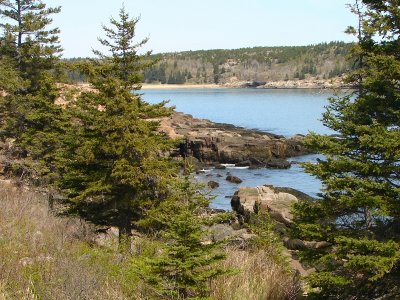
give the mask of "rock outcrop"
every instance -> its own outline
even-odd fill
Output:
[[[219,187],[219,183],[214,181],[209,181],[207,184],[210,189],[214,189]]]
[[[230,79],[220,85],[223,87],[228,88],[252,88],[275,89],[323,89],[354,88],[354,85],[349,84],[344,82],[344,77],[337,77],[329,79],[318,79],[315,77],[311,77],[300,80],[299,79],[285,80],[274,80],[266,82],[249,80],[251,81],[242,81],[235,77],[231,77]]]
[[[304,136],[298,135],[288,139],[278,135],[262,132],[255,130],[250,130],[227,124],[215,123],[208,120],[194,118],[190,115],[178,112],[174,112],[171,116],[160,120],[160,131],[165,132],[171,139],[182,139],[178,151],[172,151],[171,155],[197,159],[194,163],[195,167],[201,167],[201,165],[232,164],[239,164],[246,161],[250,167],[288,168],[290,165],[285,158],[307,154],[310,152],[303,146],[303,140]],[[90,85],[86,84],[73,85],[59,84],[60,94],[55,103],[63,107],[68,107],[69,103],[74,101],[83,92],[91,91],[96,92]],[[246,84],[250,86],[262,86],[263,82],[255,82],[253,81]],[[99,107],[100,110],[105,108]]]
[[[175,112],[171,117],[162,119],[160,130],[164,132],[172,138],[178,138],[182,139],[179,148],[180,155],[187,157],[194,157],[203,164],[209,165],[222,164],[240,164],[244,162],[248,165],[259,167],[282,168],[287,168],[291,165],[285,160],[288,157],[298,156],[310,153],[303,145],[303,136],[298,135],[288,139],[278,135],[262,132],[255,130],[250,130],[227,124],[214,123],[208,120],[194,118],[189,115]]]
[[[242,183],[242,180],[239,178],[235,176],[230,175],[229,174],[226,178],[227,181],[233,183],[238,184]]]
[[[291,207],[296,203],[300,201],[312,201],[311,197],[295,189],[274,187],[270,185],[254,187],[241,187],[233,196],[231,202],[232,208],[241,216],[243,221],[246,222],[250,220],[251,215],[260,211],[268,212],[271,218],[276,223],[275,230],[280,236],[287,250],[284,251],[284,255],[288,257],[293,268],[299,272],[302,276],[308,275],[316,269],[302,265],[297,255],[299,249],[319,249],[331,246],[331,243],[320,241],[306,241],[295,238],[290,238],[289,229],[293,224],[293,216],[291,212]]]
[[[291,213],[291,207],[301,199],[311,199],[308,195],[293,189],[287,188],[279,188],[268,185],[252,187],[242,187],[236,192],[232,198],[231,203],[233,210],[248,219],[252,213],[254,213],[260,210],[268,212],[272,219],[287,226],[291,226],[293,217]]]
[[[231,225],[227,224],[215,224],[209,228],[210,234],[209,239],[213,241],[217,241],[228,240],[230,245],[233,245],[240,248],[246,248],[250,241],[256,237],[256,235],[250,233],[245,229],[234,229]]]

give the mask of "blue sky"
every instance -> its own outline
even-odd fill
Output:
[[[101,49],[97,41],[97,37],[102,35],[101,24],[107,25],[110,16],[117,16],[119,9],[124,1],[127,11],[133,16],[142,16],[137,28],[138,39],[145,37],[151,37],[144,50],[152,49],[154,53],[206,49],[227,49],[259,46],[304,45],[335,40],[350,41],[354,39],[343,33],[347,26],[356,24],[356,17],[350,13],[345,4],[354,0],[287,0],[283,1],[265,0],[140,0],[43,0],[50,6],[62,6],[62,12],[54,17],[54,24],[62,29],[61,39],[65,57],[91,56],[91,48]]]

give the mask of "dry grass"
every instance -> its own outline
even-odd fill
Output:
[[[221,278],[213,282],[212,289],[212,299],[219,300],[273,300],[296,299],[299,293],[299,283],[297,279],[279,263],[267,252],[264,250],[259,250],[256,252],[252,252],[237,250],[228,250],[228,256],[223,265],[229,268],[236,268],[239,272],[237,275]]]
[[[110,248],[96,246],[89,243],[93,239],[91,227],[78,219],[57,217],[48,211],[46,197],[40,194],[17,188],[0,182],[0,300],[29,299],[73,300],[86,299],[158,299],[150,295],[150,290],[137,276],[135,271],[130,268],[129,264],[124,264],[119,254]],[[228,259],[223,263],[226,267],[238,269],[238,274],[217,279],[212,286],[212,299],[221,300],[294,299],[298,291],[298,284],[286,269],[265,251],[251,252],[230,249],[228,253]],[[137,239],[135,243],[140,243],[139,248],[154,248],[146,244],[146,240]]]
[[[87,242],[89,230],[88,225],[81,222],[77,219],[56,217],[48,212],[45,197],[25,190],[20,190],[7,184],[0,183],[0,299],[120,299],[124,299],[118,285],[108,276],[112,263],[113,257],[105,252],[89,247]]]

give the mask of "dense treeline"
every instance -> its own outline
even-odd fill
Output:
[[[259,47],[228,50],[206,50],[159,54],[153,56],[154,59],[158,59],[159,63],[144,73],[144,80],[148,83],[166,83],[166,78],[175,77],[179,74],[184,74],[181,81],[188,83],[225,83],[233,81],[270,81],[300,79],[311,77],[322,79],[328,79],[342,75],[355,67],[353,62],[346,59],[352,44],[341,42],[332,42],[306,46],[276,47]],[[175,83],[183,83],[179,81]]]
[[[142,75],[144,83],[179,84],[190,83],[194,84],[209,83],[225,83],[241,81],[259,81],[263,82],[274,81],[303,79],[311,77],[318,79],[330,79],[340,76],[356,67],[356,63],[352,60],[347,59],[352,45],[344,42],[331,42],[305,46],[269,47],[260,47],[226,50],[205,50],[158,54],[150,55],[151,59],[157,61],[155,65],[143,71]],[[84,81],[85,77],[79,73],[70,71],[67,77],[74,82]],[[68,64],[72,64],[86,59],[81,58],[64,60]]]

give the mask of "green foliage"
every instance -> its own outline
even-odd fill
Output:
[[[40,179],[40,183],[48,183],[53,181],[57,176],[57,171],[54,166],[56,150],[60,147],[61,142],[60,138],[65,131],[67,120],[62,108],[54,104],[58,92],[54,88],[52,79],[48,77],[47,86],[42,87],[40,93],[36,95],[28,94],[23,95],[13,94],[9,95],[1,99],[0,104],[2,111],[0,114],[3,120],[2,128],[4,136],[14,138],[15,142],[14,152],[13,154],[15,158],[24,158],[29,168],[35,170],[36,175],[32,179]]]
[[[287,74],[290,78],[295,78],[304,79],[306,74],[313,76],[325,76],[330,78],[336,76],[342,75],[346,70],[352,69],[353,65],[352,61],[346,62],[345,57],[348,53],[351,45],[341,42],[332,42],[306,46],[284,47],[259,47],[228,50],[207,50],[191,51],[176,53],[157,54],[151,57],[161,60],[152,71],[143,73],[145,82],[163,82],[162,78],[163,74],[156,71],[160,70],[164,70],[167,77],[173,78],[178,71],[182,73],[186,71],[190,72],[192,76],[187,76],[182,83],[188,82],[203,83],[222,83],[227,81],[231,77],[237,77],[241,80],[249,80],[249,70],[254,73],[254,81],[259,75],[262,80],[272,80],[284,80]],[[279,73],[281,69],[285,69],[284,73]],[[262,69],[268,70],[261,74]],[[333,66],[327,62],[334,62]],[[292,71],[288,74],[288,67]]]
[[[9,92],[13,92],[17,90],[23,88],[24,84],[23,80],[17,69],[17,62],[13,59],[16,49],[16,48],[13,42],[15,38],[9,33],[5,32],[4,36],[0,37],[0,90]]]
[[[175,73],[171,73],[166,83],[171,84],[181,84],[185,83],[186,79],[186,78],[185,74],[179,71]],[[161,80],[160,81],[161,83]]]
[[[357,66],[353,59],[346,61],[346,56],[350,53],[351,45],[343,42],[332,42],[306,46],[278,47],[260,47],[225,50],[204,50],[173,53],[153,54],[148,57],[149,61],[153,60],[158,63],[143,71],[143,82],[150,83],[168,83],[173,84],[196,83],[224,83],[229,81],[232,77],[236,77],[240,80],[253,80],[262,81],[298,79],[305,79],[307,75],[325,79],[343,75],[347,71]],[[67,64],[86,60],[78,57],[78,59],[68,60]]]
[[[111,55],[106,55],[96,50],[94,52],[101,60],[101,69],[106,76],[113,76],[119,79],[126,89],[140,89],[139,83],[142,82],[141,72],[150,66],[155,62],[144,59],[149,56],[151,52],[147,52],[144,56],[137,54],[137,50],[148,42],[148,37],[138,42],[134,41],[135,35],[135,28],[140,19],[141,18],[135,18],[131,19],[123,6],[123,8],[119,12],[119,21],[111,17],[110,22],[113,27],[102,26],[106,36],[106,39],[100,38],[98,39],[100,43],[108,49]],[[109,68],[104,68],[104,64],[108,64]]]
[[[58,93],[51,70],[55,68],[58,60],[58,54],[61,50],[58,44],[58,29],[47,30],[52,21],[49,15],[60,12],[59,8],[46,8],[45,4],[40,1],[26,1],[22,0],[8,1],[0,1],[0,15],[9,22],[1,23],[4,34],[0,41],[0,65],[3,67],[0,72],[1,88],[6,91],[6,96],[0,99],[0,109],[2,136],[15,139],[13,155],[16,159],[24,158],[28,169],[34,169],[37,178],[41,177],[41,182],[48,182],[53,180],[57,173],[54,167],[54,155],[60,143],[60,137],[63,132],[66,121],[63,111],[53,103],[58,95]]]
[[[222,249],[224,242],[205,241],[209,233],[205,225],[210,225],[210,219],[201,214],[204,209],[209,203],[209,199],[204,197],[188,177],[176,182],[173,195],[154,210],[149,213],[148,218],[151,223],[158,223],[160,228],[162,228],[161,235],[162,244],[159,253],[149,258],[141,268],[141,274],[157,291],[167,299],[208,299],[210,291],[209,283],[212,279],[230,272],[220,267],[216,264],[224,259],[225,255]]]
[[[149,68],[145,70],[144,74],[145,82],[150,83],[155,82],[159,82],[162,84],[163,84],[167,83],[166,70],[166,64],[164,63],[159,64],[161,65],[156,66],[152,66]]]
[[[176,167],[166,155],[173,146],[173,142],[164,134],[158,131],[159,123],[158,118],[168,116],[172,110],[165,107],[163,103],[151,105],[143,101],[140,96],[131,92],[131,87],[138,82],[138,69],[126,69],[142,59],[135,54],[137,45],[132,42],[134,27],[137,20],[129,20],[129,16],[122,9],[120,15],[121,23],[111,18],[111,22],[119,28],[118,32],[130,32],[122,37],[110,29],[106,29],[107,34],[114,39],[107,41],[102,39],[102,43],[108,45],[113,56],[109,58],[102,55],[103,59],[83,66],[95,91],[83,93],[69,110],[72,122],[64,139],[64,150],[58,166],[63,169],[60,185],[72,203],[71,210],[98,224],[118,226],[120,234],[121,247],[129,247],[129,238],[134,221],[140,220],[147,209],[158,204],[169,192],[169,182],[177,172]],[[125,55],[119,56],[120,49],[124,49]]]
[[[6,91],[10,91],[12,92],[18,89],[22,86],[23,86],[23,80],[20,78],[18,73],[13,65],[12,61],[11,61],[7,58],[1,58],[0,61],[0,90]]]
[[[353,94],[341,95],[332,98],[323,117],[324,124],[337,132],[339,136],[327,136],[312,134],[308,137],[306,143],[312,149],[326,156],[317,164],[305,164],[305,170],[321,179],[324,185],[322,198],[314,203],[304,203],[297,205],[295,219],[297,223],[296,233],[306,239],[329,241],[333,246],[323,250],[316,250],[308,256],[318,265],[318,272],[310,277],[310,282],[313,286],[322,288],[321,295],[361,295],[371,290],[382,282],[387,274],[398,272],[395,267],[400,261],[398,224],[400,224],[399,153],[400,127],[400,92],[398,86],[400,72],[399,27],[392,20],[400,17],[398,1],[363,1],[364,7],[358,3],[353,9],[359,16],[361,26],[359,30],[349,29],[348,31],[357,34],[360,42],[353,48],[352,53],[356,58],[358,68],[348,76],[348,80],[355,83],[360,87]]]
[[[46,4],[36,0],[17,0],[13,1],[7,0],[2,0],[0,3],[0,15],[10,22],[0,24],[7,36],[11,35],[14,39],[7,39],[10,44],[15,46],[13,53],[8,55],[15,60],[20,72],[20,76],[28,82],[28,90],[34,92],[40,88],[43,73],[54,68],[59,58],[59,54],[62,50],[59,44],[58,34],[60,32],[58,28],[46,29],[52,22],[50,15],[60,12],[60,7],[52,8],[46,8]]]
[[[277,261],[282,258],[281,253],[283,249],[283,245],[278,236],[274,230],[275,224],[270,217],[269,214],[261,211],[258,211],[256,214],[252,215],[247,225],[248,229],[256,236],[251,242],[255,250],[268,250],[272,257],[276,258]]]
[[[165,135],[158,132],[159,121],[149,120],[169,114],[169,110],[160,105],[151,105],[142,101],[140,97],[121,87],[121,82],[113,77],[102,81],[102,85],[97,85],[97,91],[85,93],[77,99],[76,106],[70,109],[71,117],[77,121],[71,127],[65,140],[66,145],[64,157],[60,164],[65,166],[62,182],[62,186],[72,200],[83,209],[88,209],[87,205],[91,206],[100,205],[99,210],[105,209],[108,214],[114,210],[119,217],[113,221],[130,222],[134,216],[139,217],[146,205],[151,205],[151,200],[162,196],[170,176],[175,173],[175,169],[166,157],[159,155],[171,148],[172,144]],[[98,212],[92,217],[105,217]],[[114,207],[106,207],[111,203],[115,203]],[[124,221],[123,214],[127,214]]]

